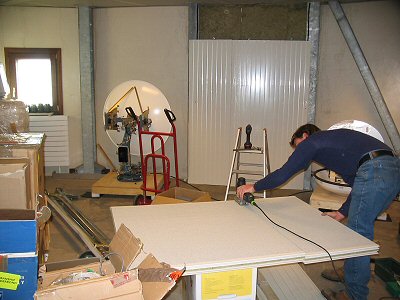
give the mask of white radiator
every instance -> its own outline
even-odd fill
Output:
[[[45,133],[44,157],[45,159],[45,167],[69,167],[70,163],[69,152],[68,116],[60,115],[55,116],[30,116],[30,124],[29,128],[30,132],[36,132]]]

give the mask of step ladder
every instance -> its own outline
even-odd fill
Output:
[[[224,201],[227,201],[229,195],[236,194],[236,184],[237,180],[240,176],[238,175],[259,175],[263,177],[267,176],[270,172],[270,166],[268,150],[267,131],[264,127],[263,132],[263,144],[262,148],[258,147],[252,147],[248,150],[241,146],[241,141],[242,129],[240,126],[237,131],[236,141],[234,147],[233,151],[233,155],[226,191]],[[240,162],[241,154],[253,154],[257,155],[262,156],[262,163]],[[235,179],[234,192],[231,188],[231,183],[234,173],[235,175]],[[266,198],[266,190],[261,194],[254,194]],[[246,179],[247,183],[252,180]]]

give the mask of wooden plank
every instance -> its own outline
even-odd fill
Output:
[[[240,206],[234,201],[216,201],[199,203],[117,207],[111,207],[115,227],[118,228],[122,222],[138,237],[144,242],[144,252],[151,252],[161,260],[165,261],[178,268],[186,266],[187,275],[205,272],[216,272],[225,270],[268,266],[301,262],[328,261],[329,257],[323,250],[275,226],[254,206]],[[343,257],[350,257],[377,253],[378,245],[364,238],[333,219],[324,216],[317,210],[295,197],[282,197],[257,200],[258,205],[264,209],[276,222],[320,244],[331,252],[333,259],[339,259]]]
[[[312,299],[316,300],[320,299],[321,300],[325,299],[318,288],[298,264],[292,264],[290,265],[285,265],[258,269],[258,285],[265,294],[270,293],[270,289],[274,292],[276,299],[283,300],[290,300],[294,299],[301,300],[307,300]],[[270,299],[268,295],[266,299]]]
[[[334,210],[338,210],[341,206],[346,200],[347,196],[336,194],[326,190],[317,185],[314,190],[310,198],[310,205],[316,208],[320,208]]]
[[[115,172],[110,172],[104,176],[92,185],[92,194],[102,194],[125,195],[139,195],[144,193],[141,187],[143,183],[142,181],[136,182],[122,182],[117,179],[118,174]],[[149,188],[154,188],[153,174],[147,176],[147,182]],[[163,185],[163,177],[161,174],[157,174],[157,184],[160,189]],[[149,196],[154,195],[153,191],[145,193]]]

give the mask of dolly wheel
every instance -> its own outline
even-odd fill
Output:
[[[90,251],[83,252],[79,257],[80,259],[87,258],[91,258],[96,256],[89,250]]]
[[[143,197],[145,196],[141,195],[138,195],[134,201],[134,205],[150,205],[152,202],[152,200],[150,196]]]

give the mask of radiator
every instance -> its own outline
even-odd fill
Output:
[[[32,116],[31,114],[29,128],[30,132],[36,132],[45,133],[46,138],[45,139],[44,151],[45,167],[69,167],[70,163],[68,124],[68,116],[59,115],[55,116]]]

